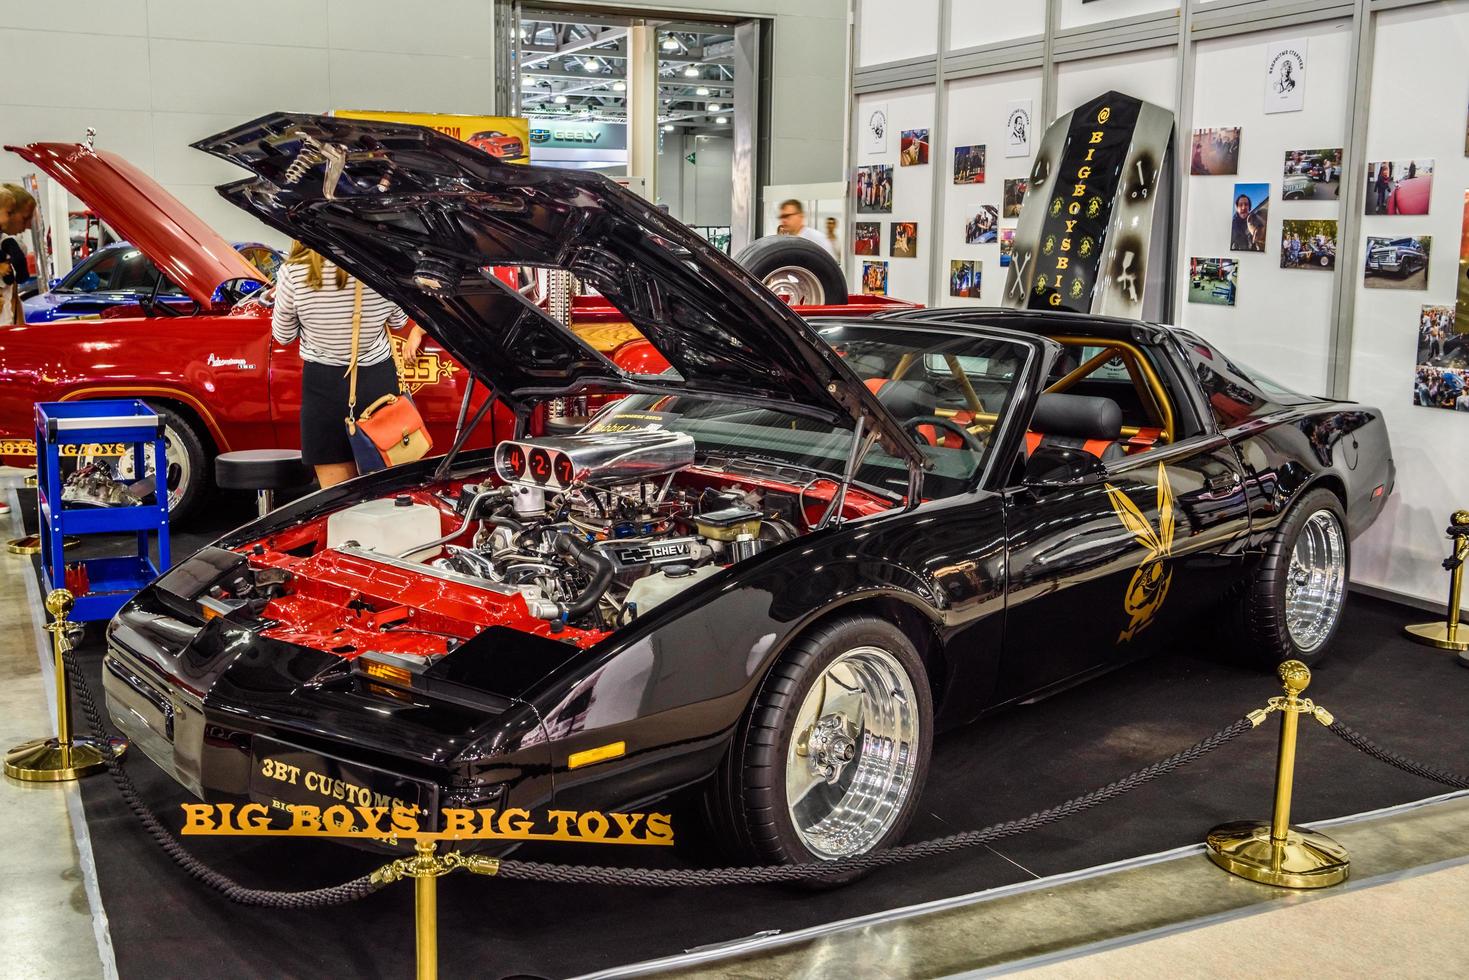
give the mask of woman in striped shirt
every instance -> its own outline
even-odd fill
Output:
[[[298,339],[302,364],[301,444],[303,461],[314,468],[320,486],[324,489],[358,475],[346,429],[356,284],[346,271],[295,241],[276,281],[272,331],[275,342],[286,345]],[[360,412],[382,396],[399,392],[398,372],[387,331],[408,323],[404,310],[363,285],[357,360],[356,412]],[[404,361],[416,358],[424,333],[415,323],[404,342]]]

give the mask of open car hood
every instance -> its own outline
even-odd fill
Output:
[[[56,180],[82,201],[125,240],[144,252],[165,275],[203,308],[207,308],[221,283],[238,279],[263,281],[263,275],[201,219],[144,172],[116,154],[74,143],[34,143],[21,147],[5,146]]]
[[[921,465],[921,454],[896,421],[810,326],[754,278],[679,222],[600,174],[504,164],[489,154],[425,127],[278,112],[193,144],[258,175],[219,188],[225,198],[338,262],[422,323],[448,351],[514,404],[595,385],[660,394],[724,397],[821,418],[848,428],[860,420],[892,455]],[[677,375],[631,376],[488,271],[496,265],[564,268],[599,291],[663,354]]]

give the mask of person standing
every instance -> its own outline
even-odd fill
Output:
[[[12,236],[22,233],[34,221],[36,206],[34,198],[19,185],[3,184],[0,188],[0,327],[13,326],[24,322],[23,306],[19,294],[19,283],[29,276],[25,252]],[[8,515],[11,511],[8,503],[0,499],[0,516]]]
[[[385,395],[399,393],[399,378],[388,331],[408,323],[404,311],[301,242],[294,242],[278,273],[272,323],[273,339],[283,345],[298,340],[302,363],[301,443],[303,463],[313,468],[323,490],[358,475],[346,426],[349,413],[360,412]],[[415,323],[404,343],[404,361],[416,358],[424,333]],[[355,353],[357,370],[355,406],[349,406],[350,367]],[[354,318],[360,323],[354,343]]]
[[[788,199],[781,203],[778,214],[780,234],[804,238],[817,244],[835,260],[836,254],[833,240],[829,242],[827,236],[806,225],[803,203],[795,199]]]
[[[838,223],[836,217],[827,217],[825,220],[825,232],[829,247],[833,257],[840,261],[840,246],[837,231]]]
[[[1390,165],[1384,162],[1380,164],[1375,183],[1376,213],[1381,213],[1385,211],[1387,198],[1391,183]]]

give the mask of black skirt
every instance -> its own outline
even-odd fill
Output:
[[[309,466],[353,462],[353,457],[346,429],[349,381],[344,367],[303,360],[301,427],[302,461]],[[396,363],[389,358],[374,364],[359,364],[355,410],[359,414],[384,395],[399,393]]]

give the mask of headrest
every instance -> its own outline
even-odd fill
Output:
[[[1121,436],[1122,413],[1117,403],[1109,398],[1058,393],[1043,393],[1039,398],[1030,428],[1038,433],[1074,438],[1116,440]]]
[[[904,420],[919,416],[933,415],[937,402],[936,390],[930,381],[870,379],[866,383],[889,412],[898,419]]]

